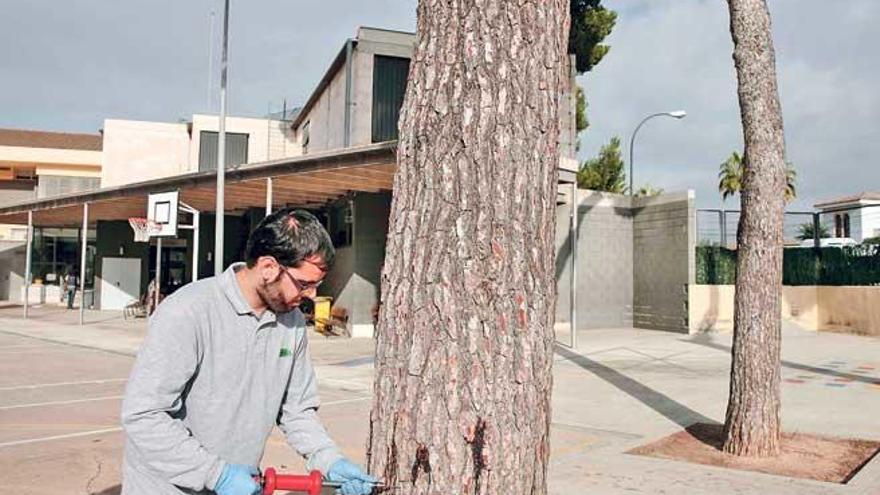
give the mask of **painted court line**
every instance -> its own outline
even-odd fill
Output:
[[[361,397],[349,399],[345,399],[333,401],[325,402],[320,405],[324,406],[340,404],[362,401],[372,399],[372,396],[364,396],[366,397]]]
[[[110,379],[90,380],[82,381],[60,382],[16,386],[4,387],[0,387],[0,391],[7,391],[22,390],[42,388],[47,387],[66,386],[86,384],[98,384],[118,382],[127,380],[127,378],[114,378]]]
[[[0,348],[0,355],[8,355],[10,356],[28,354],[66,353],[82,352],[82,349],[78,349],[75,347],[66,346],[66,347],[57,346],[57,347],[48,347],[26,349],[22,349],[6,351]]]
[[[79,399],[63,401],[21,404],[17,405],[5,406],[0,407],[0,410],[7,410],[23,408],[46,406],[71,404],[107,400],[120,399],[124,396],[108,396],[106,397],[102,397],[83,399]]]
[[[122,431],[121,427],[110,428],[67,434],[29,439],[0,443],[0,448],[48,441],[59,440],[109,433]],[[373,396],[362,397],[326,402],[321,405],[325,406],[348,403],[369,400]],[[108,398],[101,398],[97,399],[85,399],[88,400],[93,400],[110,399]],[[64,401],[69,403],[75,401]],[[23,406],[12,406],[15,407],[25,407]]]
[[[88,436],[101,434],[121,431],[122,427],[114,427],[116,428],[111,428],[74,433],[62,435],[51,436],[0,443],[0,448],[42,442]]]
[[[41,344],[36,344],[30,343],[28,344],[24,344],[4,345],[0,345],[0,350],[14,349],[21,348],[44,348],[48,346],[45,343]]]

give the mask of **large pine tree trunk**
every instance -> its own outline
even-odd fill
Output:
[[[560,95],[567,80],[568,3],[562,0],[527,2],[504,0],[421,1],[418,7],[417,41],[400,123],[400,139],[379,312],[375,391],[367,461],[373,473],[399,488],[394,494],[538,494],[546,492],[555,296],[554,241]]]
[[[738,81],[738,94],[743,126],[745,171],[741,193],[742,210],[737,235],[738,251],[730,391],[726,416],[724,450],[729,453],[750,456],[769,456],[779,453],[780,368],[782,257],[785,175],[783,126],[776,79],[775,58],[771,35],[769,11],[764,0],[729,0],[730,23],[734,46],[734,58]]]

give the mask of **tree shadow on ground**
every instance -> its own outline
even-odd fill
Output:
[[[792,369],[819,374],[835,378],[839,378],[871,384],[880,384],[880,380],[871,377],[837,371],[803,364],[785,360],[781,360],[782,366]],[[706,347],[721,351],[729,354],[731,351],[731,347],[712,342],[710,336],[706,334],[700,334],[690,339],[681,339],[681,341]]]
[[[90,495],[119,495],[121,492],[121,485],[115,485],[98,492],[91,492]]]
[[[563,347],[556,345],[556,352],[569,361],[588,371],[644,404],[663,416],[684,428],[688,427],[696,423],[702,423],[715,424],[716,422],[694,410],[662,393],[650,388],[610,367]]]

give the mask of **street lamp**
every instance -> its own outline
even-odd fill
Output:
[[[665,116],[680,119],[684,118],[687,114],[685,110],[676,110],[678,111],[661,112],[649,115],[642,120],[635,129],[632,135],[630,145],[630,167],[629,184],[630,196],[634,196],[633,181],[633,158],[634,154],[633,151],[634,141],[637,133],[644,123],[652,118],[660,116]]]

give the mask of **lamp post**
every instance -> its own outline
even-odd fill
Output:
[[[224,268],[223,264],[224,258],[225,186],[225,152],[226,88],[227,79],[228,45],[229,5],[229,0],[225,0],[223,24],[223,35],[221,67],[220,106],[216,179],[215,246],[214,250],[215,262],[215,276],[220,275]]]
[[[642,120],[635,129],[632,135],[630,145],[630,163],[629,186],[630,196],[634,196],[635,192],[633,188],[633,160],[634,154],[633,150],[635,138],[638,131],[647,121],[654,117],[665,116],[679,119],[683,118],[688,114],[683,110],[676,110],[678,111],[660,112],[649,115]]]

